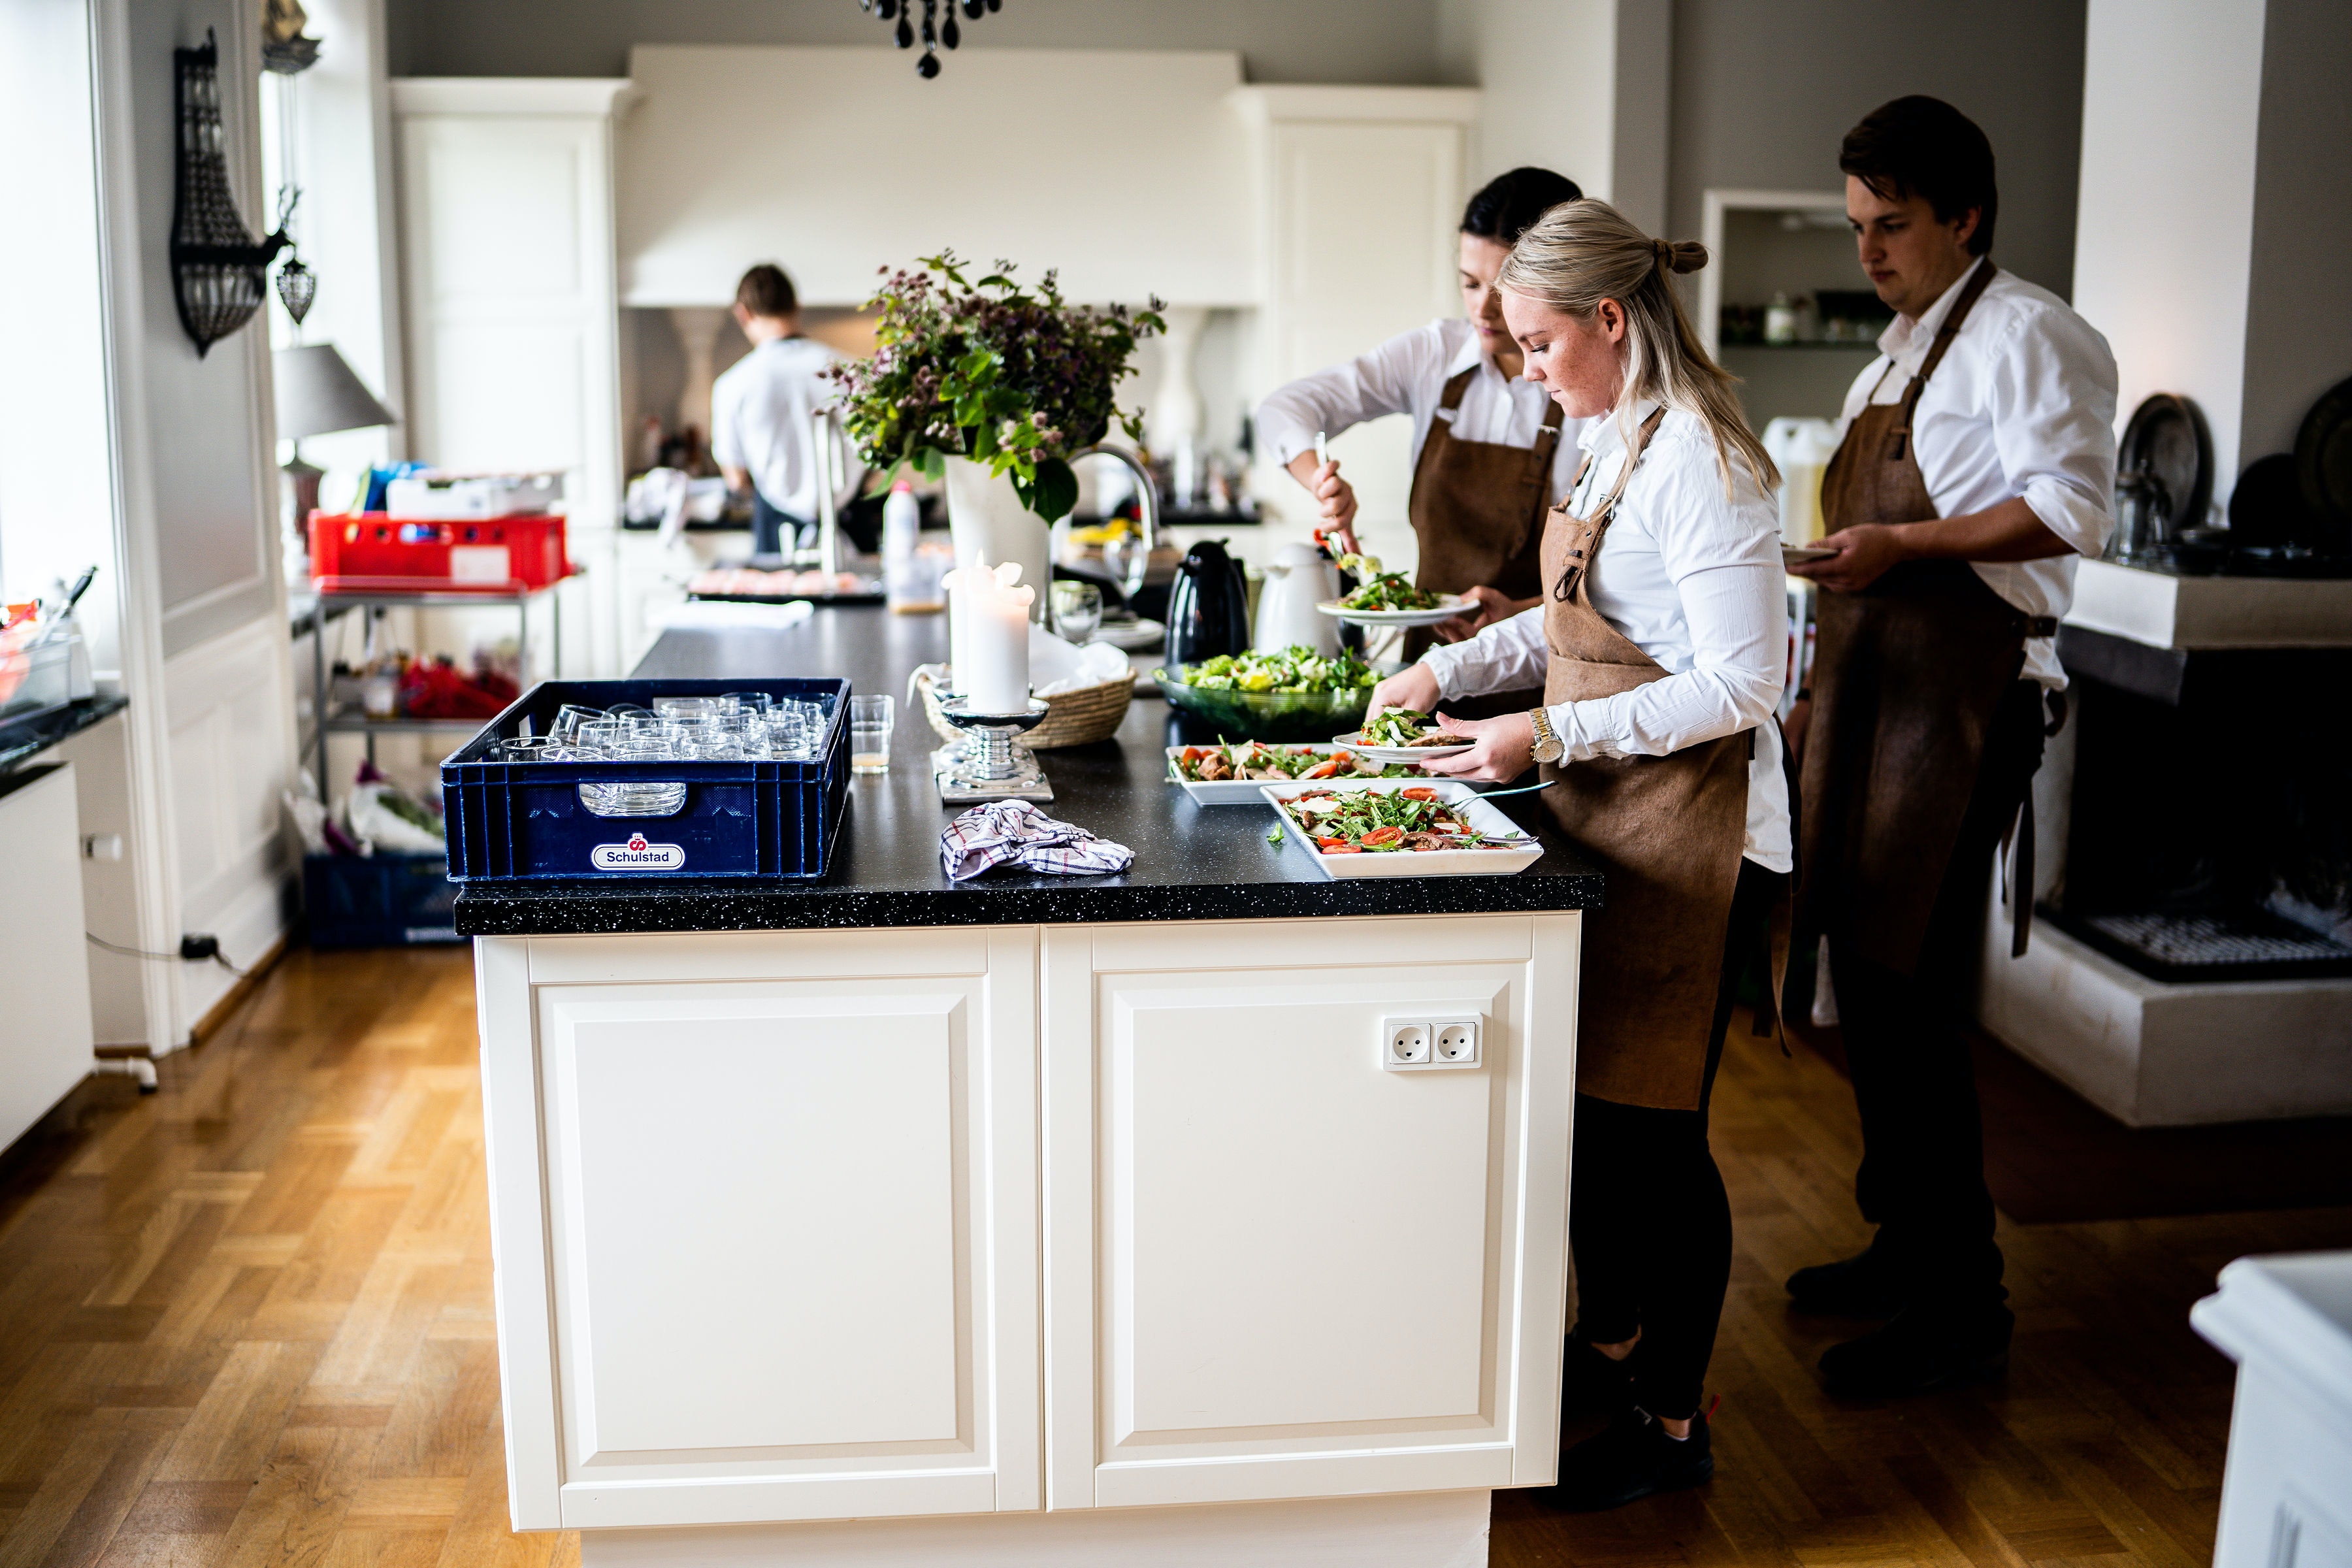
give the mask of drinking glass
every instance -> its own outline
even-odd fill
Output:
[[[550,760],[546,754],[555,744],[551,738],[541,736],[520,736],[500,741],[493,754],[487,760],[509,763],[526,763]]]
[[[604,710],[576,704],[566,703],[560,707],[549,729],[549,734],[556,740],[568,742],[573,740],[583,724],[607,717]]]
[[[1067,580],[1052,583],[1051,605],[1055,632],[1066,641],[1081,647],[1091,640],[1101,622],[1103,595],[1096,584]]]
[[[659,715],[679,719],[692,717],[708,718],[716,717],[729,706],[717,698],[696,696],[667,696],[655,698],[655,711]]]
[[[814,748],[810,726],[802,713],[791,709],[782,709],[766,715],[764,728],[770,757],[782,760],[799,760],[810,755]]]
[[[723,703],[732,703],[738,712],[763,714],[772,710],[775,700],[764,692],[745,690],[722,694],[719,700]]]
[[[851,758],[853,774],[882,774],[888,771],[890,744],[895,714],[895,698],[887,694],[853,695],[850,700]]]
[[[688,787],[684,782],[630,781],[579,785],[582,802],[604,816],[669,816],[683,806]],[[616,763],[646,763],[678,760],[680,753],[662,740],[633,736],[613,748],[604,759]]]

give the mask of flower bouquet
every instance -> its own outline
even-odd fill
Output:
[[[1129,363],[1138,342],[1165,330],[1156,297],[1141,310],[1073,305],[1063,300],[1055,272],[1047,271],[1033,293],[1013,280],[1013,264],[1001,260],[975,283],[953,252],[943,250],[911,271],[885,269],[886,280],[867,306],[880,310],[873,358],[838,363],[827,373],[842,386],[839,411],[866,463],[879,469],[909,465],[931,479],[941,479],[950,458],[968,458],[999,479],[1009,477],[1023,506],[1049,524],[1070,512],[1078,496],[1069,458],[1101,441],[1115,421],[1134,439],[1140,439],[1140,413],[1122,414],[1115,405],[1116,383],[1134,372]]]

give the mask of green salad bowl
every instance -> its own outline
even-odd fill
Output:
[[[1255,692],[1234,689],[1193,687],[1178,678],[1179,672],[1162,668],[1154,672],[1154,679],[1169,703],[1208,722],[1227,740],[1260,740],[1271,742],[1329,742],[1333,735],[1357,730],[1366,713],[1373,688],[1307,692]]]

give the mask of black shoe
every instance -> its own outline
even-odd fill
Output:
[[[1917,1307],[1906,1310],[1880,1329],[1827,1350],[1819,1361],[1826,1387],[1834,1395],[1850,1398],[1893,1398],[1916,1394],[1949,1384],[1990,1378],[2005,1370],[2015,1315],[2004,1306],[1997,1303],[1969,1312],[1929,1311]]]
[[[1708,1423],[1704,1414],[1695,1415],[1687,1439],[1678,1441],[1668,1436],[1653,1415],[1629,1405],[1599,1434],[1573,1447],[1560,1457],[1559,1483],[1538,1494],[1550,1507],[1570,1511],[1593,1511],[1616,1508],[1650,1495],[1701,1485],[1710,1479],[1714,1471]]]
[[[1905,1307],[1907,1291],[1895,1266],[1874,1246],[1851,1258],[1800,1269],[1789,1277],[1785,1286],[1796,1310],[1812,1314],[1863,1319],[1892,1318]]]
[[[1563,1420],[1593,1415],[1614,1415],[1632,1403],[1632,1358],[1613,1359],[1602,1353],[1580,1333],[1571,1332],[1565,1342],[1562,1370],[1561,1413]]]

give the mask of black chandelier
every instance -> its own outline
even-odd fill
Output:
[[[900,49],[914,47],[919,37],[924,50],[917,67],[919,75],[927,80],[937,77],[941,68],[936,52],[940,46],[951,51],[960,46],[962,32],[955,14],[959,3],[965,18],[974,21],[1001,10],[1003,0],[947,0],[945,18],[940,18],[941,0],[921,0],[922,16],[919,30],[913,17],[916,0],[859,0],[860,8],[886,22],[896,20],[895,41]]]
[[[210,29],[201,48],[174,50],[176,112],[175,203],[168,250],[181,322],[203,358],[212,344],[241,328],[262,304],[264,277],[272,260],[291,243],[284,224],[290,216],[291,199],[283,202],[277,231],[257,241],[247,228],[231,194],[225,154],[216,44]]]

